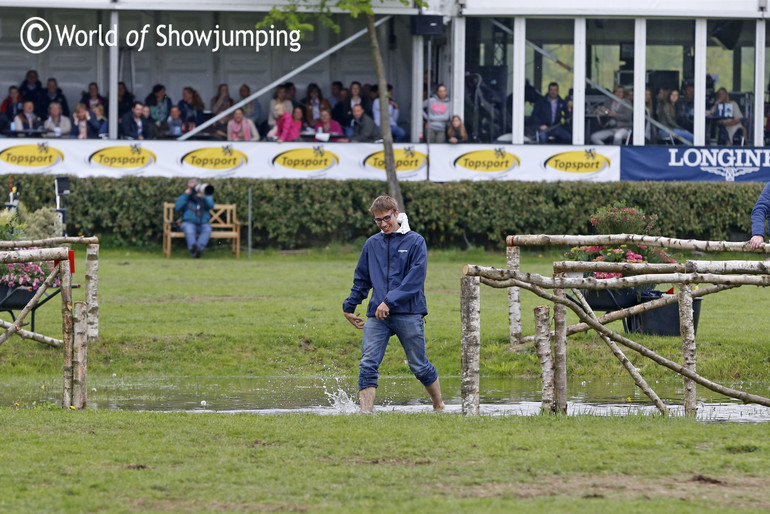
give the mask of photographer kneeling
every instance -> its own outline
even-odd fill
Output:
[[[211,215],[209,211],[215,206],[212,196],[214,190],[213,186],[206,184],[201,184],[198,179],[189,179],[186,192],[176,200],[175,210],[183,212],[181,228],[186,237],[187,244],[191,257],[196,258],[200,257],[210,238],[212,228],[209,222]]]

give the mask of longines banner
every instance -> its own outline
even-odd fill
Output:
[[[185,141],[124,141],[32,139],[0,139],[0,165],[5,173],[68,174],[78,176],[193,176],[203,178],[245,177],[250,178],[312,178],[385,180],[384,153],[380,144],[312,143],[248,143]],[[454,181],[459,180],[572,180],[617,181],[620,175],[619,147],[475,145],[446,145],[396,144],[395,155],[398,176],[402,180]]]
[[[692,181],[765,182],[770,181],[770,149],[739,147],[623,147],[621,151],[622,166],[620,180]]]

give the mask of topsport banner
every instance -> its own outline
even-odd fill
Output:
[[[739,147],[681,147],[622,147],[621,154],[622,163],[620,179],[632,181],[645,180],[668,181],[712,181],[745,182],[753,181],[766,182],[770,181],[770,149]]]
[[[88,140],[24,139],[0,139],[0,165],[5,173],[67,174],[77,176],[147,176],[221,178],[233,177],[254,178],[290,178],[359,179],[386,180],[382,144],[240,142]],[[461,180],[573,180],[618,181],[620,176],[619,147],[600,147],[481,145],[455,145],[395,144],[394,149],[398,178],[402,180],[456,181]]]
[[[611,146],[496,145],[430,145],[430,181],[483,180],[556,181],[576,180],[599,181],[618,181],[620,177],[620,147]]]

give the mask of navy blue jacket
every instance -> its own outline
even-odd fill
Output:
[[[768,183],[761,193],[751,213],[752,231],[752,236],[757,235],[764,237],[765,231],[765,221],[770,215],[770,183]]]
[[[385,234],[381,232],[369,238],[364,245],[354,275],[354,282],[350,295],[343,303],[343,312],[353,313],[356,307],[368,296],[369,290],[374,289],[368,305],[367,316],[373,317],[379,304],[384,301],[388,306],[391,314],[416,314],[427,315],[427,305],[424,293],[424,285],[427,267],[427,250],[424,238],[415,232]]]
[[[531,118],[534,125],[538,127],[542,125],[552,126],[553,125],[564,123],[568,117],[568,109],[567,102],[560,97],[557,98],[556,113],[556,118],[553,124],[551,121],[552,114],[550,101],[547,95],[542,97],[535,103]]]

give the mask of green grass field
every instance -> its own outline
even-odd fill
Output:
[[[768,426],[640,417],[516,417],[467,419],[453,415],[383,413],[373,416],[169,414],[110,411],[64,411],[52,405],[0,406],[0,477],[0,512],[256,511],[438,511],[497,512],[521,509],[527,512],[721,512],[770,509]],[[101,338],[89,347],[89,377],[108,377],[114,373],[137,381],[149,377],[180,376],[315,375],[332,368],[341,375],[356,375],[361,335],[341,316],[341,303],[349,291],[358,248],[336,247],[297,253],[260,252],[238,261],[219,249],[196,261],[186,257],[180,248],[169,261],[158,252],[102,251],[100,262]],[[746,287],[706,297],[698,331],[700,373],[722,381],[766,381],[770,346],[763,332],[767,290]],[[430,313],[426,329],[429,356],[443,376],[460,373],[459,282],[463,263],[504,266],[504,254],[476,251],[430,251],[426,291]],[[509,353],[506,291],[483,288],[482,293],[482,374],[501,376],[538,376],[540,367],[531,347]],[[14,338],[0,347],[0,380],[5,383],[37,377],[48,381],[61,378],[61,350]],[[569,339],[568,366],[572,378],[620,377],[625,373],[594,333]],[[40,309],[37,325],[42,332],[60,338],[61,323],[57,301]],[[381,371],[387,375],[409,375],[400,345],[391,344]],[[681,359],[678,338],[643,338],[639,341],[674,359]],[[525,253],[522,269],[546,274],[556,254]],[[646,378],[670,378],[675,375],[628,352]],[[523,292],[524,333],[533,332],[532,309],[542,301]],[[83,283],[81,253],[75,281]]]

